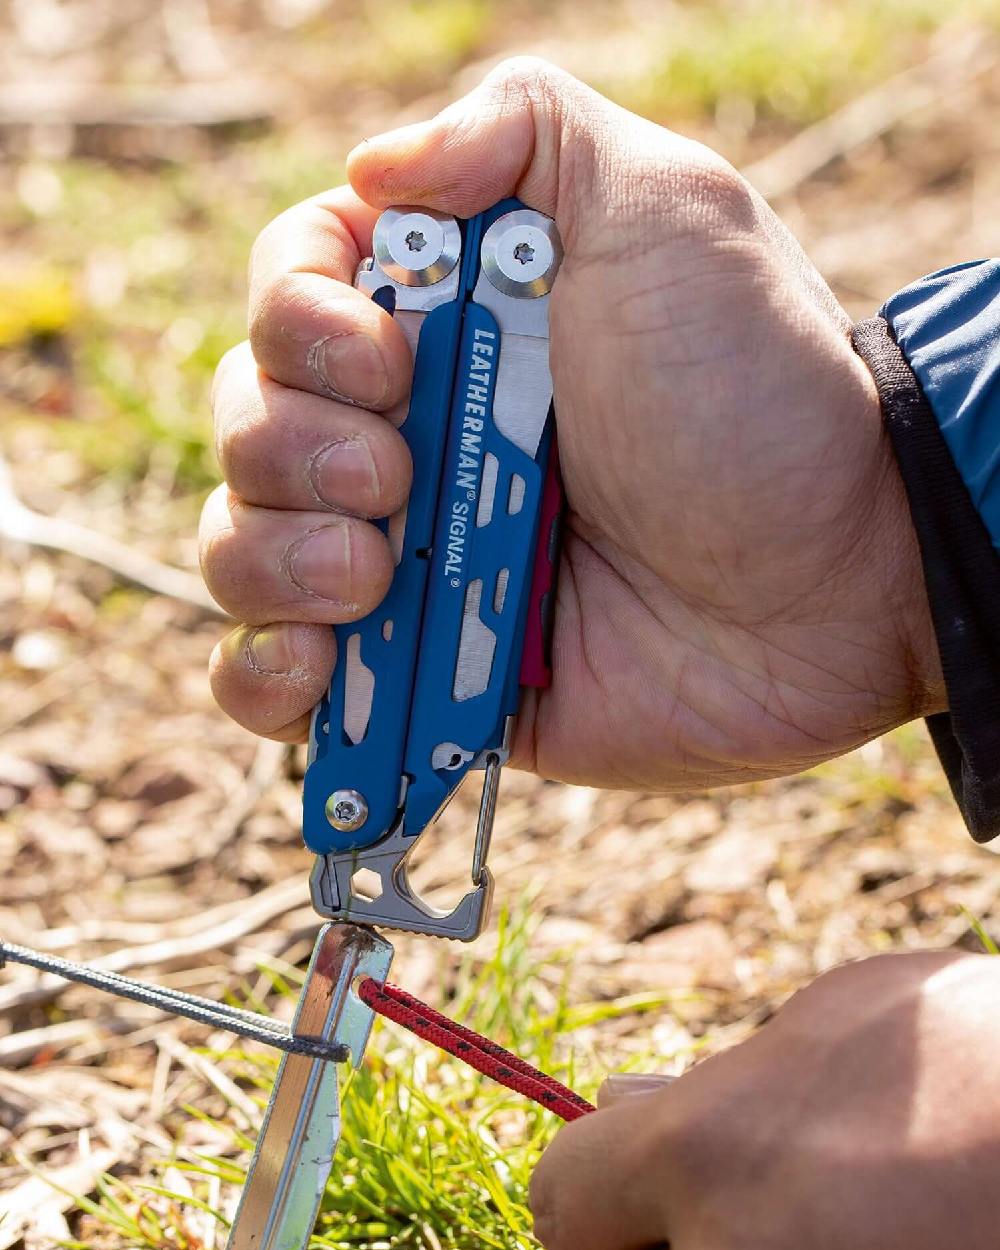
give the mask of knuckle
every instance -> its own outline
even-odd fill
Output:
[[[504,58],[492,71],[490,77],[500,82],[514,86],[526,86],[533,85],[559,72],[553,64],[543,57],[531,54],[520,54]]]
[[[221,602],[220,595],[225,595],[227,576],[238,556],[238,550],[234,550],[235,545],[235,535],[233,531],[215,529],[201,535],[199,546],[199,562],[203,577],[211,593]]]
[[[248,339],[244,340],[226,351],[217,364],[213,379],[211,394],[211,404],[213,413],[217,413],[226,393],[235,379],[243,376],[254,367]]]
[[[233,667],[233,654],[238,651],[245,636],[245,626],[241,626],[231,631],[215,644],[210,654],[208,665],[209,678],[217,699],[221,704],[220,693],[225,695],[227,691],[226,682],[230,675]]]
[[[814,1000],[829,994],[863,994],[867,1001],[875,1000],[889,1006],[896,992],[909,993],[925,975],[956,962],[979,958],[971,953],[957,950],[882,953],[842,964],[824,973],[810,984],[793,996],[788,1005],[811,1005]]]
[[[285,674],[260,673],[254,667],[250,654],[252,641],[259,628],[243,625],[231,633],[214,649],[209,664],[209,681],[212,692],[220,708],[235,721],[253,733],[286,741],[304,740],[299,723],[309,694],[301,689],[302,684],[295,673]]]
[[[289,234],[293,231],[299,206],[294,206],[285,210],[269,221],[257,236],[251,248],[249,263],[249,271],[251,287],[255,286],[255,276],[268,270],[274,257],[284,253]]]
[[[282,273],[267,280],[256,289],[251,304],[249,319],[249,341],[254,358],[259,364],[272,350],[275,337],[287,324],[290,311],[297,310],[301,302],[300,281],[291,273]]]
[[[860,960],[849,961],[829,969],[813,981],[796,992],[785,1006],[796,1009],[811,1007],[816,1000],[828,994],[850,993],[861,980],[878,982],[891,968],[890,960],[897,959],[896,955],[881,954]]]
[[[507,58],[500,62],[485,80],[485,85],[499,95],[505,112],[530,111],[540,104],[552,104],[563,94],[572,81],[571,76],[543,57],[529,54],[522,54]]]
[[[215,487],[208,496],[202,508],[199,524],[199,541],[203,543],[218,530],[226,528],[231,523],[230,512],[230,492],[224,483]]]
[[[256,410],[249,404],[236,402],[227,411],[223,420],[217,420],[215,442],[217,459],[230,488],[245,494],[246,480],[273,473],[275,449],[271,435],[271,425],[266,414]]]
[[[224,580],[224,574],[239,558],[239,536],[232,520],[231,512],[233,502],[226,486],[220,486],[210,495],[203,509],[199,531],[199,560],[203,577],[214,596]]]
[[[266,413],[261,411],[245,397],[235,397],[217,408],[215,431],[215,452],[222,472],[230,489],[240,494],[246,494],[245,486],[248,475],[274,472],[274,452],[271,424]]]

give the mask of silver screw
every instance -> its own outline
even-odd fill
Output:
[[[361,794],[351,789],[342,789],[334,792],[328,797],[325,807],[326,816],[332,827],[342,832],[353,832],[363,825],[368,816],[367,802]]]
[[[487,280],[501,293],[516,299],[534,299],[546,295],[551,289],[562,258],[562,250],[555,224],[550,218],[533,210],[518,209],[499,217],[484,234],[481,245],[482,268]]]
[[[461,233],[456,219],[435,210],[406,206],[385,209],[376,223],[373,234],[373,253],[376,264],[391,281],[408,287],[433,285],[448,276],[459,261],[461,250]]]

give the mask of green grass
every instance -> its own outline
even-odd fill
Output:
[[[861,0],[806,0],[792,6],[780,0],[752,0],[738,5],[729,0],[712,0],[670,7],[669,15],[651,27],[643,57],[646,72],[634,79],[626,70],[610,75],[604,86],[624,104],[665,123],[735,111],[750,124],[756,119],[798,126],[816,120],[853,96],[926,55],[927,38],[940,28],[975,22],[1000,26],[1000,0]]]
[[[341,38],[338,74],[344,82],[362,88],[377,85],[410,95],[433,89],[471,58],[480,55],[498,37],[500,8],[481,0],[366,0],[356,15],[354,37],[345,38],[343,17],[334,23]],[[334,26],[328,22],[321,22],[314,28],[313,35],[329,39]],[[528,8],[522,1],[519,7],[522,13]]]
[[[559,1125],[553,1115],[476,1075],[464,1065],[393,1027],[377,1021],[363,1067],[348,1079],[343,1096],[343,1134],[311,1247],[329,1249],[419,1247],[465,1250],[482,1247],[504,1250],[535,1246],[527,1202],[528,1182],[535,1162]],[[663,995],[569,1006],[565,990],[572,964],[570,956],[541,968],[532,950],[533,925],[524,906],[512,917],[500,916],[497,953],[483,964],[468,959],[447,1002],[439,1005],[591,1098],[606,1069],[589,1030],[613,1017],[663,1009],[668,1001]],[[163,1165],[185,1173],[195,1191],[193,1199],[163,1184],[141,1185],[105,1178],[95,1198],[76,1200],[89,1219],[89,1237],[111,1238],[106,1244],[138,1250],[197,1250],[214,1176],[228,1184],[242,1184],[243,1169],[227,1157],[192,1159],[182,1150]],[[263,1106],[277,1066],[272,1057],[241,1053],[216,1057],[230,1072],[257,1089]],[[551,984],[554,965],[564,986],[552,1003],[542,1000],[537,987]],[[253,1140],[231,1128],[233,1143],[249,1151]]]
[[[463,1064],[377,1019],[363,1067],[342,1085],[343,1132],[309,1250],[535,1250],[527,1197],[531,1170],[560,1124],[552,1115],[481,1078]],[[480,965],[468,959],[444,1008],[592,1098],[608,1066],[587,1029],[619,1016],[669,1009],[669,996],[650,996],[569,1006],[565,990],[572,970],[572,956],[546,961],[547,975],[532,953],[533,926],[525,905],[512,916],[500,915],[497,953]],[[217,1245],[223,1245],[228,1223],[212,1200],[221,1186],[242,1186],[245,1169],[230,1156],[194,1155],[181,1145],[174,1157],[158,1165],[159,1180],[143,1184],[102,1176],[93,1196],[73,1199],[84,1220],[81,1239],[65,1244],[75,1250],[203,1250],[206,1222],[215,1226]],[[259,1096],[261,1114],[277,1067],[274,1057],[238,1051],[212,1057]],[[236,1129],[226,1116],[216,1119],[191,1106],[187,1114],[230,1136],[234,1153],[251,1151],[254,1138]],[[553,966],[560,970],[563,987],[552,1004],[540,1002],[537,986],[551,985]],[[624,1066],[662,1070],[674,1056],[646,1054]],[[998,949],[979,921],[965,911],[970,928],[990,955]],[[273,975],[282,992],[293,996],[302,977]],[[181,1173],[188,1193],[169,1184]]]
[[[283,208],[340,179],[340,167],[309,150],[271,138],[236,146],[215,161],[148,169],[72,160],[43,168],[54,206],[39,210],[28,197],[0,197],[0,234],[30,239],[30,260],[0,284],[4,313],[0,326],[0,345],[14,374],[49,342],[66,346],[58,404],[5,399],[2,411],[8,437],[28,429],[40,452],[73,453],[84,475],[120,481],[124,489],[152,471],[174,479],[178,493],[203,492],[216,481],[208,394],[219,357],[246,334],[245,277],[250,246],[259,230]]]
[[[343,151],[327,151],[322,140],[279,133],[194,151],[191,160],[153,167],[82,160],[44,161],[18,169],[0,200],[0,235],[15,243],[0,282],[0,414],[7,441],[24,435],[30,459],[52,453],[78,464],[73,486],[110,478],[127,490],[153,474],[179,495],[203,495],[218,478],[211,443],[209,390],[219,355],[245,335],[245,268],[253,238],[272,216],[303,197],[340,180]],[[1000,0],[845,0],[841,3],[713,0],[673,5],[639,25],[616,8],[600,6],[567,24],[567,10],[556,2],[499,11],[481,1],[365,0],[276,43],[270,55],[313,66],[334,109],[338,93],[377,88],[404,103],[429,91],[447,91],[457,69],[470,61],[567,34],[580,46],[599,46],[598,31],[624,32],[635,55],[622,55],[611,70],[593,70],[594,83],[628,106],[669,124],[736,113],[790,129],[819,115],[926,53],[928,36],[945,23],[979,20],[1000,25]],[[56,345],[61,362],[49,387],[5,386],[6,377],[31,373],[45,344]]]

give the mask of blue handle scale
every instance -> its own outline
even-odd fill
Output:
[[[542,217],[509,200],[462,224],[421,209],[388,210],[376,228],[375,255],[359,281],[400,318],[419,319],[411,400],[401,431],[411,451],[414,473],[399,559],[388,595],[378,609],[358,622],[335,627],[338,655],[331,686],[313,717],[310,760],[304,782],[304,840],[314,853],[333,856],[374,846],[392,832],[412,840],[426,828],[472,767],[484,767],[487,755],[503,752],[508,721],[517,711],[520,671],[552,427],[547,361],[547,295],[560,255],[552,227],[549,269],[536,276],[546,257],[537,227],[524,224],[516,238],[511,225]],[[539,387],[541,414],[535,434],[521,428],[522,385]],[[528,335],[508,335],[523,310],[531,324]],[[461,261],[447,269],[449,247],[458,247]]]

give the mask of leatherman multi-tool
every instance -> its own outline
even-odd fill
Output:
[[[375,926],[471,941],[485,924],[493,885],[486,862],[502,765],[506,762],[521,687],[547,685],[546,644],[561,497],[553,451],[552,386],[548,356],[548,298],[561,261],[561,245],[552,219],[509,199],[467,222],[424,208],[388,208],[375,225],[372,256],[358,270],[356,285],[395,316],[414,351],[414,379],[402,432],[413,459],[413,484],[407,508],[385,523],[396,566],[389,593],[378,609],[357,623],[336,627],[338,657],[330,689],[314,713],[304,789],[303,839],[317,857],[310,884],[314,906],[325,918],[300,999],[294,1029],[347,1045],[358,1066],[373,1018],[352,987],[363,973],[384,981],[394,951]],[[302,1250],[311,1234],[340,1133],[337,1068],[320,1060],[287,1054],[282,1062],[229,1242],[230,1250]],[[411,851],[471,769],[485,772],[468,892],[451,912],[440,912],[416,896],[406,873]]]

